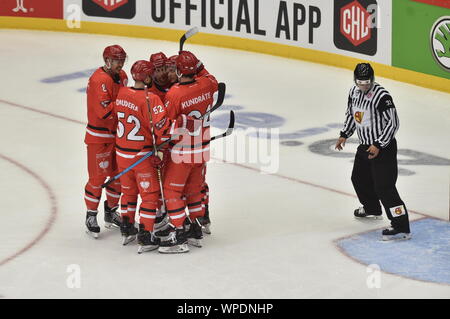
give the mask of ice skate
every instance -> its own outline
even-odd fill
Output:
[[[382,233],[382,240],[385,241],[389,241],[408,240],[412,238],[412,237],[410,232],[403,232],[399,230],[392,227],[390,227],[388,228],[383,230]]]
[[[167,254],[185,253],[189,251],[189,246],[188,248],[187,242],[186,233],[184,228],[179,228],[175,229],[171,227],[168,235],[164,241],[162,239],[158,250],[160,253]]]
[[[20,10],[20,7],[17,7],[11,10],[16,13]]]
[[[357,209],[355,209],[354,214],[355,218],[368,219],[378,220],[382,220],[383,218],[381,214],[382,213],[376,214],[366,213],[364,207],[360,207]]]
[[[116,228],[120,228],[121,223],[121,219],[119,213],[117,212],[118,206],[112,207],[114,208],[109,208],[109,207],[106,200],[104,202],[104,216],[105,228],[112,229]]]
[[[87,211],[85,224],[87,228],[86,233],[93,238],[96,239],[98,238],[100,230],[100,228],[97,222],[97,212],[95,211]]]
[[[155,233],[164,231],[170,228],[169,217],[167,214],[162,214],[164,215],[157,216],[155,220],[154,228],[153,228]]]
[[[202,227],[197,217],[191,224],[189,228],[189,231],[186,232],[187,236],[188,244],[196,247],[201,248],[202,246],[202,242],[203,236]]]
[[[126,245],[135,240],[137,235],[138,231],[134,225],[134,223],[129,222],[129,217],[125,216],[122,218],[122,222],[120,228],[122,236],[122,245]]]
[[[209,216],[209,212],[208,205],[204,205],[206,206],[205,214],[203,217],[199,217],[198,219],[201,225],[201,226],[203,233],[210,235],[211,233],[210,226],[211,228],[211,222]]]
[[[143,225],[138,226],[140,227],[139,232],[137,236],[138,248],[138,254],[142,254],[141,253],[150,251],[155,250],[159,247],[160,239],[154,236],[154,234],[144,229]]]

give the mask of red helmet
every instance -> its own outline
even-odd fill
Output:
[[[150,63],[151,61],[154,65],[156,69],[157,68],[165,66],[167,63],[167,59],[166,55],[162,52],[157,52],[159,53],[152,54],[150,57]]]
[[[117,45],[113,45],[109,46],[104,49],[103,56],[104,61],[106,61],[107,58],[109,58],[113,60],[118,60],[125,61],[127,57],[127,55],[123,48],[121,46]]]
[[[196,62],[197,69],[196,73],[200,72],[204,67],[202,62],[199,60],[198,59],[192,52],[188,51],[182,51],[188,55],[190,55]]]
[[[177,68],[182,75],[187,75],[196,74],[198,61],[196,57],[190,52],[186,51],[180,51],[176,61],[176,64]]]
[[[153,63],[150,62],[145,60],[139,60],[134,63],[131,69],[131,73],[134,80],[137,81],[143,81],[149,76],[151,77],[153,74],[155,69]]]
[[[171,66],[176,67],[176,61],[178,57],[178,55],[174,55],[170,57],[169,57],[166,63],[167,66]]]

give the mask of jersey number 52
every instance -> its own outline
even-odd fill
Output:
[[[141,127],[141,124],[138,118],[137,118],[133,115],[129,115],[126,121],[126,122],[130,124],[134,123],[134,127],[133,128],[127,135],[127,140],[136,141],[144,141],[144,136],[138,134]],[[117,135],[120,139],[124,136],[125,132],[125,127],[121,120],[125,118],[125,113],[121,112],[117,112],[118,121],[117,130]]]

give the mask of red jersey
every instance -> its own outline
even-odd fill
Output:
[[[175,119],[182,114],[196,118],[200,118],[204,114],[209,111],[213,104],[214,100],[213,96],[218,89],[218,84],[214,77],[207,75],[196,78],[191,82],[173,85],[166,95],[165,105],[167,110],[167,115],[171,120]],[[190,159],[190,163],[203,163],[209,160],[210,127],[209,122],[209,116],[203,120],[203,128],[200,135],[188,141],[184,138],[179,142],[175,143],[171,143],[172,148],[171,150],[172,154],[176,154],[183,155],[187,154]],[[183,156],[185,163],[187,157]],[[199,153],[200,156],[194,155]]]
[[[116,153],[118,157],[127,158],[133,158],[137,155],[144,155],[153,150],[153,140],[151,132],[150,109],[151,112],[153,127],[157,144],[162,142],[161,138],[163,134],[170,126],[170,122],[166,115],[166,111],[163,103],[157,95],[150,93],[148,94],[149,106],[147,102],[144,89],[138,89],[128,87],[121,88],[114,104],[114,111],[117,116],[118,121],[117,125],[116,148]]]
[[[157,95],[161,100],[162,101],[164,101],[165,100],[165,96],[168,91],[168,89],[170,86],[169,87],[167,86],[162,87],[158,85],[153,81],[153,83],[151,87],[149,89],[150,92]]]
[[[204,68],[199,72],[197,73],[196,77],[201,77],[207,75],[213,76]]]
[[[117,120],[112,112],[113,108],[113,103],[119,91],[120,87],[126,86],[128,79],[126,73],[122,70],[115,81],[110,74],[104,71],[102,67],[99,67],[92,75],[89,79],[87,90],[87,110],[88,124],[86,128],[85,143],[89,144],[110,143],[114,143],[115,137],[115,131]]]

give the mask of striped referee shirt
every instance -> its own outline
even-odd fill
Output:
[[[360,144],[367,145],[376,145],[379,149],[387,147],[394,138],[399,126],[399,121],[393,100],[388,91],[375,82],[372,88],[365,94],[355,85],[351,88],[349,93],[347,110],[346,112],[344,126],[340,133],[340,137],[349,138],[356,129]]]

